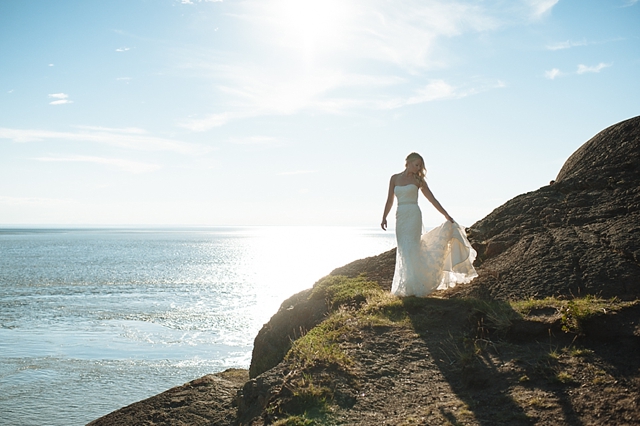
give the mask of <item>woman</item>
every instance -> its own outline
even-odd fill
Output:
[[[477,255],[467,239],[464,229],[455,222],[433,195],[425,180],[425,170],[423,158],[415,152],[406,157],[405,171],[392,176],[390,180],[388,196],[385,206],[381,226],[384,231],[387,227],[387,216],[393,204],[394,196],[398,199],[396,215],[396,228],[397,250],[395,270],[391,292],[399,296],[426,296],[437,289],[446,289],[460,283],[468,283],[478,275],[472,265]],[[426,234],[422,235],[422,215],[417,203],[419,190],[448,221]]]

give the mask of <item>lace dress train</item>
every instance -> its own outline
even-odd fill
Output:
[[[448,221],[422,235],[422,215],[417,203],[418,187],[413,184],[403,186],[396,186],[394,190],[398,203],[396,214],[396,228],[397,250],[395,269],[391,293],[400,296],[413,296],[424,297],[436,290],[450,288],[457,284],[469,282],[478,275],[473,266],[476,254],[466,237],[466,233],[460,225]]]

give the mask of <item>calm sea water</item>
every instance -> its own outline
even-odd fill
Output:
[[[394,234],[373,229],[272,227],[141,229],[0,229],[0,425],[81,425],[121,407],[207,374],[231,367],[249,368],[253,338],[284,299],[310,286],[333,269],[356,259],[381,253],[395,246]]]

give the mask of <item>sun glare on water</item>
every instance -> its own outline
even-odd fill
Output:
[[[256,242],[252,249],[251,262],[247,266],[252,274],[256,284],[255,290],[258,302],[256,308],[261,312],[260,317],[264,322],[277,311],[278,307],[285,299],[302,290],[310,287],[318,280],[336,268],[363,257],[377,255],[396,246],[392,233],[384,236],[389,238],[380,238],[378,231],[353,228],[349,229],[325,227],[275,227],[271,229],[263,229],[261,237]]]

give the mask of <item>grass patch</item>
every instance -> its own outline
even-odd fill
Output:
[[[341,349],[338,342],[347,338],[356,328],[356,324],[357,320],[352,313],[346,310],[339,310],[331,315],[330,317],[311,330],[304,336],[294,342],[286,357],[286,359],[295,361],[304,368],[317,365],[323,365],[327,366],[332,365],[346,370],[353,362]]]
[[[367,303],[363,305],[357,314],[365,325],[374,326],[385,326],[410,325],[409,317],[405,306],[403,300],[386,292],[379,291],[370,295],[367,300]]]
[[[362,275],[354,278],[350,278],[343,276],[327,276],[315,284],[309,298],[324,298],[333,311],[342,306],[353,306],[358,307],[366,301],[367,297],[375,293],[381,292],[379,285],[373,281],[369,281]]]
[[[482,349],[477,340],[466,337],[456,339],[451,335],[443,342],[441,350],[442,352],[448,360],[450,365],[456,364],[460,368],[466,368],[471,366],[482,353]]]
[[[559,359],[561,354],[560,353],[557,348],[554,348],[549,351],[548,356],[550,359],[557,360]]]
[[[284,417],[279,419],[273,424],[280,425],[296,426],[319,425],[328,423],[330,419],[330,409],[329,404],[333,399],[333,392],[329,387],[316,384],[310,374],[304,374],[287,385],[292,394],[290,398],[273,405],[267,410],[269,414],[275,417]]]
[[[563,371],[559,372],[555,375],[555,381],[559,383],[566,384],[571,384],[575,382],[571,374],[567,372]]]
[[[273,423],[274,426],[309,426],[314,425],[315,422],[311,419],[310,419],[305,416],[299,416],[295,416],[287,417],[287,418],[279,420]]]
[[[634,305],[638,301],[630,302],[623,302],[616,298],[608,299],[603,299],[589,295],[583,298],[575,299],[568,301],[562,312],[563,331],[570,332],[583,333],[583,325],[585,321],[593,317],[617,311],[626,307]]]
[[[505,334],[511,326],[513,320],[519,319],[523,316],[515,310],[510,303],[495,300],[465,299],[463,300],[472,308],[472,313],[480,314],[482,319],[480,326],[487,326],[499,334]]]
[[[558,299],[554,297],[547,297],[543,299],[531,299],[515,301],[509,302],[514,311],[518,312],[522,315],[529,315],[532,311],[545,309],[546,308],[551,308],[559,310],[566,305],[567,301]]]
[[[541,397],[537,396],[535,396],[523,401],[527,406],[543,409],[553,408],[553,404],[549,402],[545,399]]]
[[[587,357],[593,354],[594,352],[593,350],[584,348],[580,348],[572,346],[568,348],[563,349],[572,357]]]
[[[513,309],[523,315],[528,315],[533,311],[548,308],[552,308],[558,311],[561,315],[562,327],[563,331],[581,334],[583,331],[583,325],[585,321],[595,316],[608,314],[640,303],[638,300],[627,302],[621,301],[615,297],[611,299],[603,299],[592,295],[588,295],[584,297],[567,300],[550,297],[538,300],[533,299],[511,302]]]

